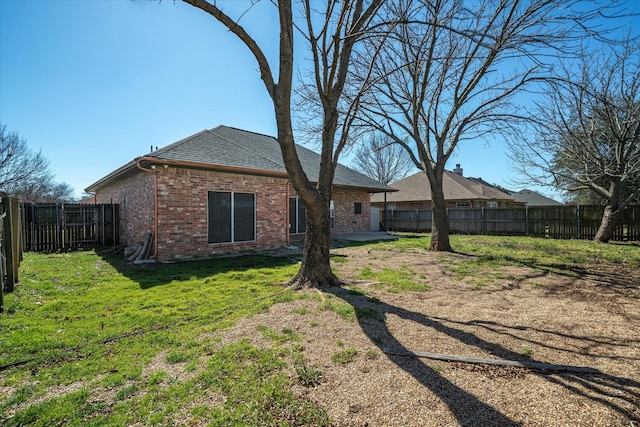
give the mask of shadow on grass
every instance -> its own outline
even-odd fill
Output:
[[[422,349],[407,348],[391,333],[384,320],[386,316],[393,315],[415,323],[417,328],[425,328],[425,333],[442,333],[458,340],[466,345],[487,351],[496,358],[519,361],[536,361],[505,348],[499,344],[482,339],[462,329],[445,324],[446,319],[432,317],[383,302],[371,302],[366,296],[350,292],[342,288],[324,288],[326,292],[333,294],[342,299],[353,307],[362,330],[382,351],[413,351]],[[457,386],[420,359],[386,354],[389,360],[408,373],[442,400],[447,405],[459,424],[463,426],[515,426],[520,425],[496,408],[484,402],[469,392]],[[571,392],[607,406],[631,420],[639,420],[640,413],[630,411],[626,406],[637,407],[640,397],[640,383],[636,380],[599,373],[595,374],[578,374],[566,372],[552,374],[540,371],[530,371],[547,381],[566,388]],[[381,321],[368,314],[372,308],[380,314]]]
[[[284,257],[273,257],[262,255],[246,255],[230,257],[183,261],[168,263],[152,263],[136,265],[128,261],[120,254],[101,253],[101,258],[119,271],[122,275],[139,284],[141,289],[146,289],[171,283],[196,279],[204,279],[218,274],[235,273],[240,274],[252,269],[280,268],[296,264],[296,260]]]

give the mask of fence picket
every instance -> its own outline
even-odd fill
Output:
[[[582,205],[578,206],[552,206],[509,208],[447,208],[449,228],[451,233],[497,235],[526,236],[563,239],[593,239],[599,227],[604,210],[603,206]],[[418,210],[394,210],[382,211],[382,223],[386,224],[388,231],[431,232],[432,209]],[[612,241],[620,241],[626,240],[635,241],[640,240],[640,205],[633,205],[625,209],[618,220]]]
[[[20,207],[22,214],[25,218],[22,229],[24,236],[24,250],[43,252],[64,249],[74,249],[102,245],[114,245],[118,243],[118,206],[109,204],[84,205],[80,204],[36,204],[22,203]]]

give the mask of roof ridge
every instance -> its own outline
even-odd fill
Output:
[[[204,133],[209,131],[205,129],[196,133],[169,144],[154,151],[152,151],[147,155],[141,157],[157,157],[155,153],[163,153],[168,151],[191,140]]]
[[[277,138],[271,135],[269,135],[253,131],[238,128],[231,126],[223,125],[219,125],[214,128],[209,130],[211,130],[212,131],[219,128],[223,128],[231,129],[247,133],[250,133],[256,135],[268,137],[276,140],[277,142]]]
[[[264,156],[257,152],[248,148],[248,147],[238,144],[232,140],[224,136],[214,132],[218,128],[222,127],[222,125],[214,129],[206,130],[206,132],[216,136],[241,149],[249,152],[279,167],[284,167],[286,168],[283,161],[280,163]],[[252,132],[248,132],[258,135],[268,137],[270,136]],[[224,127],[228,128],[242,131],[241,129],[237,129],[225,126]]]

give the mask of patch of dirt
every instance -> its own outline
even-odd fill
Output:
[[[629,426],[640,420],[640,310],[640,271],[613,266],[586,266],[569,271],[515,267],[504,269],[487,285],[478,288],[456,277],[447,267],[469,256],[458,254],[436,254],[426,251],[377,251],[362,246],[331,251],[341,260],[333,266],[340,277],[353,283],[347,287],[308,291],[310,298],[276,305],[268,312],[241,321],[220,335],[222,344],[248,337],[257,346],[272,346],[257,329],[264,324],[276,330],[290,328],[302,337],[305,362],[323,372],[318,386],[306,387],[296,381],[296,371],[291,367],[292,382],[297,393],[325,408],[338,426]],[[384,350],[403,350],[596,368],[600,373],[582,373],[443,361],[387,354]],[[408,265],[431,289],[426,292],[390,293],[378,284],[356,280],[364,267],[376,271]],[[358,318],[351,323],[326,306],[345,304],[355,307]],[[352,363],[332,363],[332,355],[346,349],[358,350]]]
[[[148,379],[153,373],[161,371],[165,373],[165,378],[169,380],[185,381],[195,376],[194,372],[189,372],[185,370],[185,363],[169,363],[167,360],[168,354],[166,351],[162,351],[155,356],[147,366],[142,370],[142,379]]]

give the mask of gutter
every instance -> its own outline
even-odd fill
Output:
[[[141,166],[143,162],[155,164],[176,166],[233,173],[242,173],[259,176],[278,177],[288,179],[286,171],[282,172],[222,165],[216,165],[209,163],[203,163],[165,159],[149,156],[144,156],[136,159],[113,172],[87,187],[85,191],[91,190],[94,191],[105,184],[137,168],[149,172],[149,170]],[[399,191],[391,187],[384,188],[378,187],[372,187],[335,183],[331,183],[334,188],[343,188],[361,190],[371,193],[394,192]],[[317,182],[312,180],[311,183],[315,185]]]
[[[138,165],[142,162],[147,162],[157,164],[176,166],[233,173],[243,173],[252,175],[289,178],[287,172],[270,171],[259,169],[221,165],[216,165],[208,163],[201,163],[185,161],[164,159],[150,156],[144,156],[137,159]],[[387,188],[362,186],[336,183],[332,183],[332,187],[339,188],[353,189],[366,191],[370,193],[396,192],[400,190],[387,186]],[[313,185],[317,184],[317,181],[309,180]]]
[[[259,169],[248,168],[220,165],[215,165],[208,163],[201,163],[175,160],[161,159],[163,158],[145,156],[137,158],[137,163],[146,162],[165,165],[179,166],[226,172],[237,173],[244,173],[254,175],[265,176],[282,177],[287,178],[288,176],[286,172],[271,171],[267,171]]]

